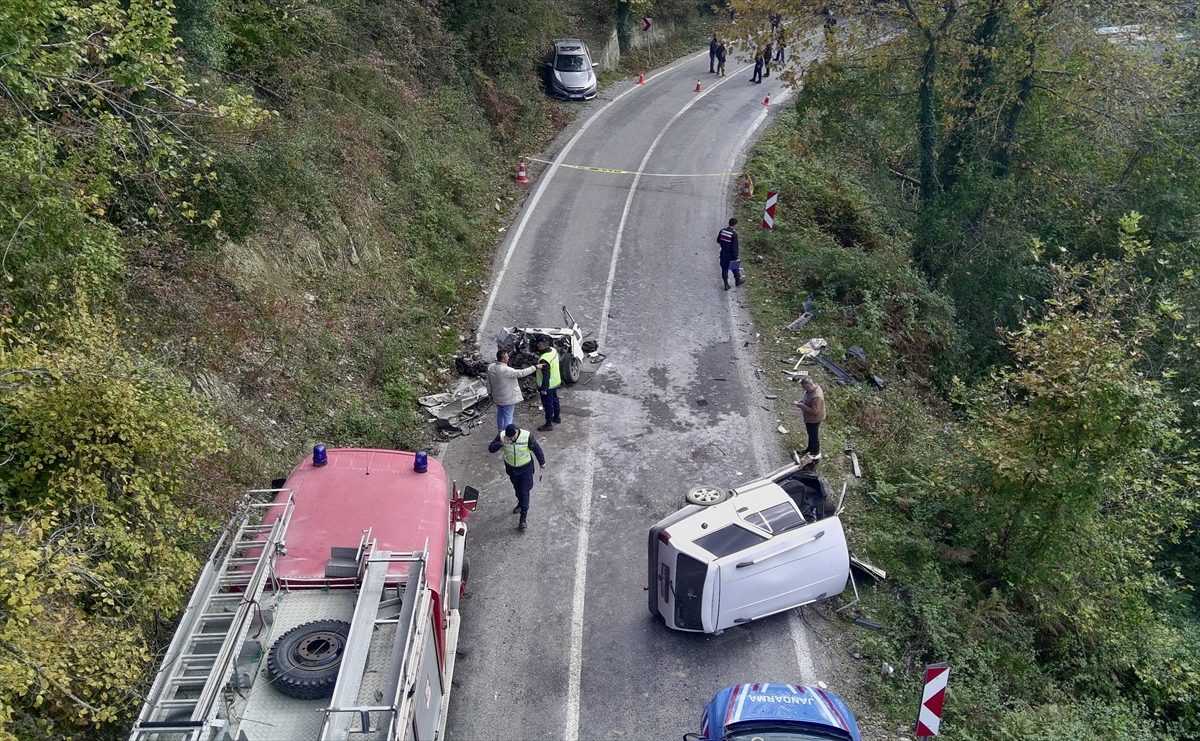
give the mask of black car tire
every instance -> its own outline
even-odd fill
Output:
[[[268,676],[280,692],[290,697],[308,700],[328,697],[333,694],[350,626],[349,622],[337,620],[321,620],[302,624],[288,631],[276,641],[269,651],[267,664]]]
[[[567,361],[563,369],[563,380],[569,384],[575,384],[580,378],[582,365],[580,360],[573,355],[569,355]]]

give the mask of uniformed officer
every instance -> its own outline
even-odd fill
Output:
[[[732,270],[735,280],[735,285],[740,286],[744,281],[741,274],[739,256],[740,252],[739,247],[738,234],[734,227],[738,223],[736,218],[731,218],[728,223],[728,227],[720,230],[717,237],[717,241],[720,248],[720,261],[724,290],[729,290],[728,274]]]
[[[539,354],[538,369],[535,377],[543,405],[546,423],[536,429],[540,431],[549,431],[553,429],[554,423],[561,423],[559,402],[557,389],[561,385],[560,362],[560,357],[556,348],[551,345],[549,336],[539,335],[536,339],[535,346]]]
[[[535,456],[540,467],[544,469],[546,464],[542,448],[529,431],[520,429],[514,424],[510,424],[489,445],[489,453],[495,453],[503,448],[506,471],[514,487],[518,504],[513,510],[513,514],[520,513],[519,528],[524,531],[527,527],[527,516],[533,484],[534,465],[533,461]]]

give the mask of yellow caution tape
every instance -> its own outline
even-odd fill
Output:
[[[612,174],[640,175],[644,177],[710,177],[733,176],[741,175],[743,173],[733,172],[703,173],[692,173],[684,174],[636,172],[616,169],[567,164],[558,163],[557,167]],[[526,156],[527,161],[554,165],[554,162]]]

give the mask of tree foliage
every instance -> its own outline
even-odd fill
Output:
[[[7,235],[0,270],[6,300],[21,309],[38,305],[48,284],[71,285],[71,277],[112,278],[125,262],[117,235],[118,226],[154,218],[171,208],[181,217],[216,225],[220,212],[200,213],[186,195],[194,184],[214,177],[211,148],[204,141],[222,130],[255,124],[263,115],[249,97],[232,88],[214,92],[188,80],[177,46],[173,5],[169,0],[104,0],[83,5],[69,0],[1,0],[0,11],[0,163],[7,175],[0,186],[0,233]]]
[[[0,736],[30,738],[79,738],[127,713],[138,701],[131,689],[143,682],[152,662],[158,621],[172,617],[189,588],[198,564],[192,549],[209,531],[196,509],[203,501],[188,479],[197,461],[221,449],[222,441],[200,402],[168,370],[127,351],[111,317],[94,315],[81,305],[50,316],[5,317],[0,324],[0,541]]]

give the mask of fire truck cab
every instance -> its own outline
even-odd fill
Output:
[[[130,741],[327,741],[345,739],[389,741],[439,739],[444,735],[459,626],[458,600],[466,585],[465,522],[478,497],[471,487],[460,493],[439,462],[426,454],[372,449],[329,449],[319,445],[278,488],[249,492],[249,497],[273,496],[270,502],[246,505],[222,538],[206,564],[131,734]]]

